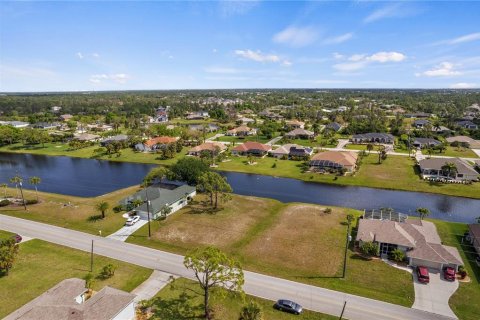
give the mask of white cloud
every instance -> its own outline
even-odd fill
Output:
[[[265,54],[260,51],[253,51],[248,49],[246,50],[235,50],[234,53],[238,56],[246,59],[264,63],[279,63],[285,66],[289,66],[292,64],[289,60],[283,59],[279,56],[274,54]]]
[[[219,8],[220,12],[223,17],[227,17],[235,15],[241,15],[245,14],[251,10],[257,5],[259,1],[255,0],[243,1],[223,0],[219,1]]]
[[[400,62],[406,59],[406,57],[404,54],[397,52],[389,52],[381,51],[383,52],[378,52],[371,55],[361,54],[354,54],[347,58],[345,56],[338,54],[334,54],[337,60],[342,60],[346,59],[348,61],[333,65],[334,68],[340,71],[347,72],[355,71],[363,68],[372,63]]]
[[[432,44],[433,45],[452,45],[470,42],[478,40],[480,40],[480,32],[476,32],[478,33],[473,33],[461,36],[456,38],[445,40],[440,41]]]
[[[479,86],[479,85],[475,83],[471,83],[459,82],[461,83],[456,83],[451,85],[450,88],[455,89],[469,89],[478,88]]]
[[[336,52],[332,54],[334,59],[337,60],[341,60],[345,58],[345,56]]]
[[[115,82],[121,84],[125,84],[129,78],[128,74],[120,73],[118,74],[109,74],[111,75],[103,74],[95,74],[90,77],[89,81],[94,84],[99,84],[107,80]]]
[[[347,33],[334,37],[328,38],[323,42],[326,44],[339,44],[349,40],[353,37],[353,33]]]
[[[273,41],[277,43],[285,44],[289,45],[293,47],[300,47],[308,45],[312,43],[317,39],[318,35],[317,31],[310,27],[305,27],[301,28],[292,26],[290,26],[285,29],[281,31],[273,36]]]
[[[452,63],[448,62],[443,62],[438,65],[433,68],[433,69],[425,71],[421,73],[417,73],[415,74],[418,78],[418,76],[437,77],[444,77],[460,75],[462,73],[454,69],[455,67]]]
[[[369,23],[382,19],[386,18],[399,16],[401,10],[400,8],[400,4],[398,3],[396,4],[391,4],[384,7],[376,10],[374,11],[364,19],[364,23]]]
[[[94,58],[98,58],[101,56],[97,53],[93,53],[92,55]]]
[[[79,59],[83,59],[84,57],[84,56],[81,52],[77,52],[76,55]]]

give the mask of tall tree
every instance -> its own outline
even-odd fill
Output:
[[[244,275],[239,262],[226,256],[223,252],[216,248],[212,247],[208,247],[202,250],[198,249],[186,255],[184,259],[184,264],[186,268],[192,270],[199,284],[203,291],[205,319],[212,319],[209,306],[209,298],[210,290],[215,287],[220,287],[235,292],[243,293]]]
[[[98,212],[101,212],[102,218],[102,219],[105,218],[105,213],[109,208],[110,207],[108,203],[104,201],[97,203],[95,207]]]
[[[12,267],[14,263],[16,256],[18,253],[18,246],[13,238],[8,239],[0,240],[0,273],[7,275],[8,275],[9,271]]]
[[[159,166],[150,170],[150,172],[146,175],[144,179],[144,184],[149,185],[153,183],[158,180],[160,182],[169,175],[169,171],[167,168]]]
[[[171,166],[171,171],[173,174],[173,178],[174,178],[180,181],[184,181],[190,184],[197,184],[198,180],[201,175],[209,170],[209,165],[203,160],[192,157],[182,158],[178,162]]]
[[[458,171],[457,167],[456,167],[455,163],[451,162],[446,162],[441,168],[442,171],[445,176],[450,177],[455,176]]]
[[[14,184],[16,189],[16,196],[18,199],[18,192],[19,192],[18,188],[19,184],[23,182],[23,178],[21,177],[17,174],[9,180],[11,184]]]
[[[232,188],[227,182],[226,178],[215,172],[206,172],[199,178],[198,183],[198,187],[204,191],[210,194],[211,205],[216,209],[218,206],[218,195],[221,194],[224,198],[227,194],[232,192]],[[215,198],[215,202],[213,204],[213,197]]]
[[[428,208],[420,207],[416,209],[416,211],[419,215],[421,220],[422,220],[430,214],[430,210]]]
[[[36,176],[33,176],[29,178],[29,183],[35,187],[35,191],[37,200],[38,203],[39,199],[38,194],[37,185],[41,183],[41,178]]]
[[[7,183],[2,183],[0,186],[0,187],[4,188],[4,198],[7,198],[7,185],[8,187]]]

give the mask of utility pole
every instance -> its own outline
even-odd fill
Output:
[[[344,301],[343,309],[342,310],[339,320],[343,320],[342,319],[345,309],[347,303],[348,302]]]
[[[94,241],[92,238],[91,244],[91,248],[90,263],[90,272],[93,272],[93,251],[94,245]]]
[[[350,228],[350,222],[348,223],[347,232],[346,243],[344,257],[343,273],[342,278],[345,278],[346,274],[346,273],[347,255],[349,243],[351,241]]]
[[[22,198],[24,209],[27,210],[26,204],[23,193],[22,185],[23,185],[21,181],[20,182],[19,184]]]
[[[147,210],[148,226],[148,237],[150,240],[151,234],[150,215],[150,202],[148,198],[148,194],[147,187],[145,187],[146,202],[147,206]]]

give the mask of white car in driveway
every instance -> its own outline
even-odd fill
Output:
[[[137,216],[132,216],[127,219],[125,225],[128,226],[132,226],[140,220],[140,216],[136,215]]]

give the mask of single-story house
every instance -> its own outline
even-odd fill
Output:
[[[340,131],[343,127],[342,125],[336,122],[332,122],[327,125],[326,124],[325,130],[331,130],[335,132],[336,132]]]
[[[42,122],[38,122],[33,125],[34,128],[42,129],[46,130],[55,129],[61,126],[61,124],[57,123]]]
[[[164,148],[168,145],[177,142],[179,138],[178,137],[160,136],[161,137],[156,137],[145,141],[145,142],[135,145],[135,149],[138,151],[145,152],[149,152]]]
[[[297,129],[304,129],[306,123],[298,120],[287,120],[285,123],[288,128]]]
[[[73,117],[73,115],[69,114],[62,114],[64,115],[60,115],[59,118],[60,120],[64,121],[68,121],[72,119]]]
[[[393,250],[398,249],[404,252],[408,260],[409,265],[414,266],[424,266],[429,268],[441,270],[447,266],[453,267],[456,271],[463,262],[457,248],[443,245],[434,224],[428,221],[413,219],[402,222],[388,220],[370,219],[360,219],[356,239],[357,244],[360,246],[365,242],[374,242],[378,244],[380,249],[379,256],[388,256]]]
[[[290,158],[294,157],[297,158],[305,158],[311,156],[313,153],[313,148],[306,147],[295,144],[286,144],[284,145],[279,147],[275,150],[269,151],[269,154],[276,158],[281,158],[285,157]]]
[[[419,112],[417,113],[411,113],[405,114],[405,117],[408,118],[429,118],[433,115],[429,113]]]
[[[473,246],[476,252],[480,255],[480,224],[476,223],[478,224],[470,224],[469,227],[469,235],[471,243]]]
[[[259,113],[259,117],[260,116],[276,121],[279,121],[284,119],[284,117],[283,116],[273,112],[269,111],[262,111]]]
[[[286,134],[286,137],[296,139],[294,138],[307,139],[313,139],[315,134],[311,131],[303,129],[294,129]]]
[[[467,120],[468,121],[460,121],[455,124],[458,124],[456,125],[465,129],[473,130],[477,130],[479,126],[472,122]]]
[[[468,162],[460,158],[433,158],[427,159],[420,160],[418,164],[421,172],[422,178],[446,178],[453,179],[459,181],[474,181],[478,179],[480,175]],[[449,176],[447,176],[448,173],[443,171],[442,167],[448,163],[453,163],[456,167],[457,170]]]
[[[452,137],[446,138],[447,142],[451,144],[451,143],[456,142],[464,143],[468,143],[469,147],[473,149],[480,149],[480,140],[476,140],[470,137],[466,136],[454,136]]]
[[[111,131],[113,130],[113,126],[105,124],[91,124],[87,125],[87,127],[89,130],[96,131],[100,131],[104,132],[107,131]]]
[[[425,148],[438,146],[442,144],[441,142],[435,139],[429,138],[414,138],[412,141],[412,146],[416,147],[417,148]]]
[[[17,121],[0,121],[0,125],[7,125],[11,126],[15,128],[25,128],[29,126],[31,124],[27,122]]]
[[[238,127],[227,131],[226,134],[228,136],[244,136],[255,135],[257,132],[257,130],[253,128],[248,127],[248,126],[243,125]]]
[[[351,141],[354,143],[376,143],[389,144],[393,144],[395,139],[393,135],[386,133],[365,133],[363,134],[356,134],[352,136]]]
[[[98,135],[86,133],[81,133],[79,134],[75,134],[73,139],[81,141],[86,141],[95,142],[99,140],[100,138],[100,136]]]
[[[452,130],[444,126],[441,126],[437,127],[433,127],[432,126],[431,131],[436,133],[439,134],[449,134],[453,131]]]
[[[219,130],[219,129],[218,125],[210,123],[206,125],[200,124],[192,124],[188,126],[189,130],[197,131],[201,131],[206,130],[206,132],[214,132]]]
[[[418,119],[413,122],[413,127],[418,128],[416,129],[421,129],[426,127],[427,126],[431,125],[430,121],[425,119]]]
[[[255,120],[251,118],[246,117],[242,117],[238,119],[237,120],[237,121],[243,124],[251,124],[255,122]]]
[[[105,146],[111,143],[116,142],[123,142],[128,140],[128,135],[127,135],[122,134],[118,135],[106,138],[101,141],[100,142],[101,146]]]
[[[203,152],[208,152],[211,154],[216,155],[225,151],[227,148],[224,143],[218,142],[206,142],[204,143],[192,148],[188,151],[188,155],[196,156],[200,156]]]
[[[358,153],[351,151],[327,151],[323,152],[320,152],[314,155],[311,159],[309,163],[311,169],[315,171],[324,170],[338,170],[344,168],[347,172],[351,172],[355,171],[357,165]]]
[[[246,155],[263,156],[267,154],[271,149],[271,146],[252,141],[248,141],[238,146],[237,146],[232,149],[232,154],[235,155]]]
[[[49,320],[53,319],[58,320],[131,320],[135,319],[135,295],[124,291],[109,287],[108,286],[95,293],[90,297],[87,293],[88,291],[85,280],[76,278],[70,278],[62,281],[33,300],[6,316],[5,320]]]
[[[168,122],[169,118],[168,117],[168,111],[169,107],[168,106],[166,107],[158,107],[155,112],[155,117],[154,121],[157,122]]]
[[[206,111],[199,111],[197,112],[193,112],[187,113],[186,119],[189,120],[203,120],[209,118],[209,113]]]
[[[143,204],[133,209],[142,219],[147,220],[149,212],[151,219],[156,219],[161,216],[161,212],[165,207],[170,207],[171,211],[169,215],[179,210],[187,205],[189,200],[191,200],[196,194],[196,188],[188,185],[161,184],[163,185],[153,185],[148,187],[144,190],[139,191],[132,195],[120,201],[119,203],[128,207],[133,201],[138,200],[143,201]],[[148,198],[149,204],[146,203]]]

